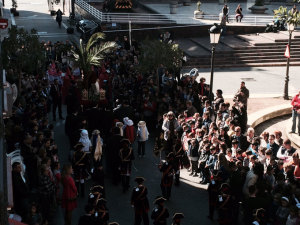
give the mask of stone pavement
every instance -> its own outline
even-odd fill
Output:
[[[268,98],[279,97],[283,96],[285,76],[286,67],[247,67],[243,68],[215,68],[214,75],[214,84],[213,88],[214,94],[217,89],[223,89],[223,96],[226,98],[232,98],[240,86],[240,82],[243,81],[245,82],[247,87],[250,91],[250,102],[252,98]],[[299,67],[290,66],[290,70],[289,95],[294,96],[300,90],[300,85]],[[210,81],[210,68],[205,69],[201,68],[199,71],[199,75],[198,79],[205,77],[208,84]],[[184,69],[181,73],[188,73],[191,69]]]
[[[25,0],[18,0],[18,5],[19,17],[15,17],[10,13],[8,17],[12,25],[16,25],[20,28],[23,28],[29,31],[33,28],[37,30],[40,40],[56,42],[56,41],[79,40],[79,36],[76,32],[72,35],[67,34],[66,29],[68,24],[67,21],[69,14],[69,1],[66,1],[65,11],[65,15],[63,17],[62,27],[58,29],[58,25],[55,20],[55,16],[50,16],[47,0],[33,0],[29,1]],[[62,0],[58,5],[54,4],[54,10],[62,9]],[[5,5],[5,10],[9,10],[11,7],[11,1],[7,1]]]

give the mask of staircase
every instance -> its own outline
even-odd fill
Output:
[[[216,47],[215,58],[215,67],[255,67],[278,66],[286,66],[286,57],[283,56],[288,42],[288,32],[285,31],[277,33],[267,33],[247,35],[225,36]],[[193,38],[176,40],[187,56],[188,56],[188,60],[183,67],[194,68],[210,68],[211,52],[211,47],[209,41],[209,37],[202,37],[200,38]],[[300,32],[295,31],[292,37],[291,52],[290,65],[300,66]]]

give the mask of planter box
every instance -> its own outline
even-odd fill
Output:
[[[55,16],[56,15],[56,11],[50,11],[50,14],[51,16]]]
[[[267,10],[269,9],[264,6],[256,6],[254,5],[248,9],[254,14],[264,14],[266,10]]]
[[[197,19],[202,19],[204,14],[204,13],[205,12],[196,10],[195,12],[194,10],[194,18]]]

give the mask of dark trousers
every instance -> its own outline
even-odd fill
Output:
[[[198,161],[192,161],[191,159],[192,169],[192,173],[193,173],[197,174],[198,172]]]
[[[52,111],[53,115],[53,119],[56,119],[56,111],[58,107],[58,109],[59,117],[62,118],[62,102],[61,97],[59,100],[55,101],[53,101]]]
[[[243,15],[241,14],[236,14],[236,22],[238,22],[239,17],[240,19],[240,23],[243,17]]]
[[[84,197],[85,193],[85,183],[75,182],[78,192],[78,194],[80,189],[81,197]]]
[[[143,220],[144,225],[149,225],[149,221],[148,214],[147,212],[139,213],[141,212],[135,212],[135,220],[134,225],[141,225]]]
[[[168,186],[166,186],[162,184],[160,185],[163,197],[167,199],[167,200],[171,197],[171,193],[172,185]]]
[[[139,156],[144,155],[145,155],[145,145],[146,141],[138,141],[138,154]]]
[[[177,172],[176,170],[175,179],[175,185],[179,185],[180,183],[180,170],[178,170]]]
[[[129,186],[130,176],[124,175],[121,176],[122,182],[123,191],[124,191],[128,190]]]

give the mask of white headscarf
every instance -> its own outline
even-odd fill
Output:
[[[88,135],[88,131],[84,129],[82,129],[81,132],[79,142],[81,142],[84,146],[82,150],[85,152],[89,152],[90,150],[91,145],[92,147],[91,141],[89,139]]]
[[[134,124],[132,120],[131,121],[128,117],[124,117],[126,118],[123,118],[124,124],[126,126],[133,126],[133,124]]]

